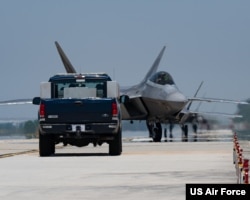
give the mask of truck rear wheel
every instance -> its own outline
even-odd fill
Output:
[[[109,154],[113,156],[116,156],[121,155],[122,149],[122,137],[121,130],[119,130],[114,139],[115,140],[112,140],[109,144]]]
[[[47,156],[51,156],[50,155],[55,153],[55,143],[53,135],[44,135],[39,132],[39,153],[41,157]]]

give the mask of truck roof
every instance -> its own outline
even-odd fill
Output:
[[[110,80],[112,79],[105,73],[65,73],[63,74],[57,74],[53,76],[48,80],[51,81],[55,81],[70,79],[86,79],[84,78],[91,79],[105,79],[109,81]]]

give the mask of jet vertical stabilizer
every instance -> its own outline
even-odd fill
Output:
[[[146,75],[140,84],[141,85],[146,83],[146,82],[157,70],[162,57],[165,50],[166,46],[164,46],[156,59]]]
[[[59,54],[63,63],[67,73],[76,73],[76,70],[75,69],[69,60],[66,55],[57,41],[56,40],[55,44],[57,48]]]

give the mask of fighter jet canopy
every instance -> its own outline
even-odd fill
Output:
[[[173,79],[169,73],[162,71],[155,73],[149,80],[157,84],[164,85],[168,84],[171,85],[175,84]]]

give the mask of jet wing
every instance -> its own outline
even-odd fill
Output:
[[[61,59],[64,65],[65,69],[67,73],[76,73],[76,70],[75,69],[66,55],[57,41],[56,40],[55,44]],[[28,104],[32,104],[32,99],[16,99],[14,100],[0,101],[0,106],[3,105],[11,105]]]
[[[192,98],[188,98],[188,100],[192,102],[193,101],[208,102],[212,102],[227,103],[242,104],[247,104],[245,105],[249,104],[249,103],[245,101],[235,100],[224,99],[208,98],[203,98],[196,97]]]
[[[220,116],[223,116],[229,118],[240,118],[244,117],[242,115],[232,114],[227,113],[213,112],[202,112],[190,111],[191,112],[188,114],[203,115]]]
[[[227,113],[211,112],[189,111],[191,110],[187,109],[180,112],[182,113],[181,123],[183,123],[189,119],[190,117],[200,115],[220,116],[230,118],[239,118],[243,117],[242,115],[232,114]],[[205,98],[195,97],[191,98],[188,98],[191,104],[193,101],[206,102],[212,102],[225,103],[242,104],[249,104],[248,102],[237,100],[222,99],[212,98]],[[190,106],[189,107],[190,109]]]
[[[194,111],[184,110],[185,111],[181,111],[180,114],[182,116],[180,120],[180,124],[182,124],[188,122],[192,122],[193,119],[198,117],[199,116],[203,116],[207,115],[208,117],[208,115],[213,116],[217,116],[229,118],[242,118],[243,116],[241,115],[225,113],[213,112],[205,112],[201,111],[203,112]]]
[[[0,106],[3,105],[13,105],[28,104],[32,104],[32,99],[14,99],[16,100],[12,100],[0,101]]]

